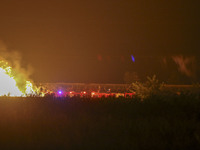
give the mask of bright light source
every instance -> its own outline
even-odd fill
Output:
[[[70,94],[72,94],[72,92],[70,90]]]
[[[62,94],[62,91],[57,92],[60,94]]]
[[[134,63],[135,61],[135,59],[133,55],[131,55],[131,58]]]
[[[83,93],[86,94],[85,90]]]

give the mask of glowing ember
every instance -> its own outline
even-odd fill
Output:
[[[14,75],[16,75],[16,72],[13,71],[12,67],[9,66],[7,62],[3,61],[0,61],[0,96],[25,96],[33,94],[35,94],[35,90],[33,88],[33,84],[29,81],[24,80],[24,78],[18,78]]]

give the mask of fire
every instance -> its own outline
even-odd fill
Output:
[[[9,63],[2,60],[1,62],[0,60],[0,96],[25,96],[33,94],[35,94],[36,90],[34,90],[34,88],[33,84],[29,81],[25,80],[23,75],[19,75],[14,71],[12,67],[7,64]]]

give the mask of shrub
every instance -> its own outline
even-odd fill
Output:
[[[132,92],[136,92],[136,96],[142,100],[147,98],[151,96],[160,95],[160,92],[161,94],[164,86],[164,84],[162,83],[160,83],[156,77],[156,75],[155,75],[151,78],[152,77],[147,77],[147,81],[144,83],[138,82],[132,83],[129,90]]]

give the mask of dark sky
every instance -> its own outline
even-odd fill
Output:
[[[195,57],[196,62],[198,59],[200,44],[199,38],[200,32],[200,16],[199,1],[173,0],[151,0],[147,1],[141,0],[136,1],[132,0],[70,0],[11,0],[0,0],[0,39],[7,45],[8,49],[13,49],[19,51],[22,55],[24,65],[29,64],[33,65],[34,71],[32,78],[37,82],[74,82],[123,83],[123,79],[125,72],[137,72],[141,77],[152,73],[159,74],[161,69],[163,74],[166,70],[162,67],[162,59],[170,60],[172,56],[179,55],[186,57]],[[135,62],[131,62],[131,55],[135,56]]]

